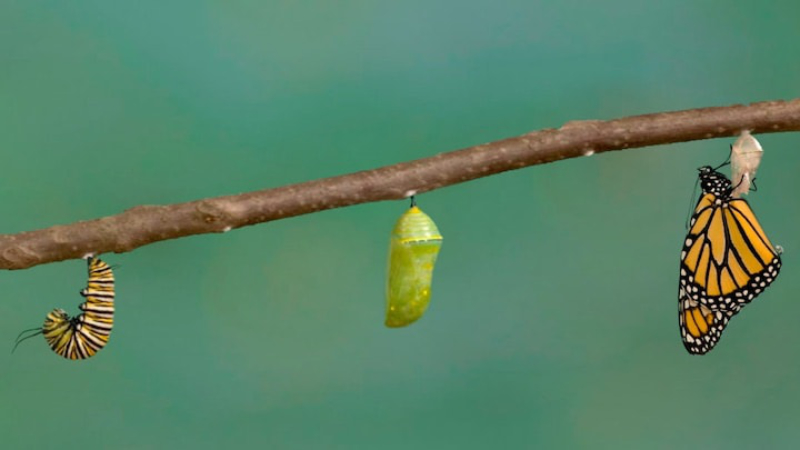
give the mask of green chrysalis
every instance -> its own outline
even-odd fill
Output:
[[[412,206],[398,220],[391,234],[386,294],[387,305],[385,326],[394,328],[406,326],[416,321],[423,315],[429,304],[433,270],[443,239],[432,219],[417,207],[412,199]]]

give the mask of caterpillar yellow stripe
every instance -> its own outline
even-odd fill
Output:
[[[412,202],[412,206],[398,220],[391,234],[386,291],[386,315],[385,326],[393,328],[406,326],[421,318],[428,306],[430,300],[433,271],[442,244],[443,238],[433,220]]]

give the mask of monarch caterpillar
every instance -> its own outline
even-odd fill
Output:
[[[773,282],[781,269],[781,259],[764,232],[746,200],[732,197],[732,184],[724,175],[708,166],[699,168],[699,179],[703,193],[695,208],[681,254],[679,294],[679,326],[684,345],[688,352],[694,354],[705,354],[715,346],[729,320]]]
[[[759,142],[751,134],[745,129],[731,147],[731,179],[734,186],[731,196],[735,198],[747,193],[750,189],[751,185],[754,181],[756,172],[763,156],[763,150]]]
[[[411,207],[398,220],[391,234],[386,292],[387,304],[385,325],[392,328],[406,326],[416,321],[423,315],[429,304],[431,289],[433,270],[443,239],[436,225],[431,218],[417,207],[412,196]]]
[[[108,264],[97,258],[89,257],[87,261],[88,265],[88,280],[86,288],[79,292],[87,300],[78,307],[84,312],[72,319],[63,309],[57,308],[48,313],[42,327],[23,331],[17,338],[14,348],[26,339],[42,334],[52,350],[65,358],[73,360],[89,358],[106,345],[113,327],[114,307],[114,278],[112,270]],[[31,331],[35,332],[23,337],[24,334]]]

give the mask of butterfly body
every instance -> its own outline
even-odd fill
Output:
[[[681,254],[679,296],[679,324],[684,345],[689,352],[695,354],[704,354],[713,348],[729,320],[771,284],[778,275],[781,265],[780,257],[762,229],[746,200],[732,197],[732,183],[724,175],[707,166],[699,169],[699,177],[702,193],[691,219]]]

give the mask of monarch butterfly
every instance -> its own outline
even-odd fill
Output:
[[[53,351],[65,358],[73,360],[89,358],[106,345],[113,327],[114,307],[114,278],[112,270],[108,264],[97,258],[89,257],[87,261],[88,265],[88,278],[87,287],[79,292],[87,300],[78,307],[84,312],[72,319],[63,309],[57,308],[48,313],[42,327],[23,331],[17,338],[14,349],[23,341],[36,335],[43,334],[48,344]],[[24,333],[35,331],[31,334],[23,337]]]
[[[763,156],[763,150],[759,142],[745,129],[731,147],[731,179],[734,185],[731,195],[735,198],[747,193],[750,189],[751,185],[754,181],[756,172]]]
[[[400,217],[391,233],[387,282],[386,289],[387,304],[385,326],[394,328],[406,326],[418,320],[424,313],[428,306],[430,298],[433,270],[443,239],[437,227],[430,217],[417,207],[412,197],[411,208]]]
[[[679,296],[679,324],[684,346],[691,354],[705,354],[715,346],[729,320],[773,282],[781,269],[781,259],[764,232],[746,200],[732,197],[732,184],[724,175],[708,166],[699,168],[699,177],[702,193],[693,214],[681,254]]]

